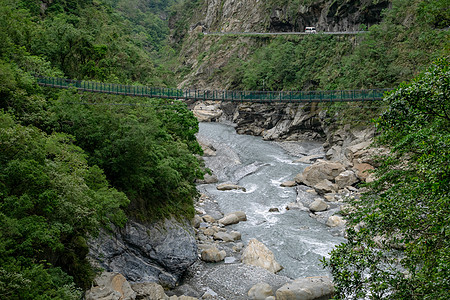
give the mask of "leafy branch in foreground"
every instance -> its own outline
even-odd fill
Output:
[[[450,288],[450,163],[450,101],[449,97],[450,81],[450,71],[448,58],[444,58],[439,60],[409,84],[403,84],[385,98],[390,108],[379,118],[377,125],[381,132],[377,142],[390,148],[391,153],[380,157],[381,166],[376,170],[377,180],[368,186],[369,190],[361,199],[352,201],[353,210],[348,217],[349,223],[348,242],[340,245],[332,251],[330,260],[324,261],[324,265],[330,268],[335,280],[337,292],[336,299],[447,299]]]

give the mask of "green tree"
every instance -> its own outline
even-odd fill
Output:
[[[126,219],[122,209],[128,205],[129,201],[124,194],[109,186],[103,173],[97,166],[87,166],[86,156],[82,150],[72,144],[72,137],[58,133],[48,135],[31,126],[27,127],[17,124],[9,114],[0,111],[0,273],[0,295],[10,295],[10,288],[19,289],[20,293],[12,293],[13,299],[22,294],[24,299],[48,299],[52,294],[56,295],[65,291],[75,291],[73,281],[80,287],[88,287],[94,271],[86,260],[87,250],[86,240],[89,235],[95,235],[101,226],[107,226],[112,222],[118,225],[123,225]]]
[[[157,217],[178,216],[193,216],[193,200],[197,194],[194,180],[202,176],[197,158],[192,153],[202,153],[195,136],[198,131],[198,122],[186,106],[168,101],[153,99],[136,102],[136,98],[87,94],[80,95],[69,91],[61,93],[58,103],[52,108],[54,119],[53,127],[49,129],[68,133],[76,137],[76,143],[89,154],[88,161],[93,165],[97,165],[103,169],[108,179],[113,185],[126,193],[131,201],[127,214],[147,220]],[[97,105],[87,105],[93,102]]]
[[[377,121],[377,125],[381,132],[378,143],[389,147],[390,153],[380,157],[381,166],[376,170],[377,180],[369,186],[370,190],[359,200],[352,201],[352,209],[348,217],[349,222],[348,241],[332,251],[330,260],[325,261],[325,265],[331,269],[337,288],[337,299],[362,299],[366,297],[373,299],[447,299],[450,288],[450,164],[450,69],[448,59],[441,59],[409,84],[401,84],[399,88],[389,94],[386,98],[389,108]]]

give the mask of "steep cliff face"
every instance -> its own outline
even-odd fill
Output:
[[[287,3],[282,5],[273,4],[269,25],[269,30],[274,32],[283,31],[304,31],[305,27],[310,26],[315,26],[318,31],[355,31],[360,30],[361,25],[370,26],[379,23],[382,17],[381,14],[382,10],[388,8],[389,4],[388,0],[375,1],[371,0],[337,0],[331,1],[314,1],[308,5]]]
[[[381,22],[381,11],[389,6],[389,0],[330,0],[300,1],[276,0],[265,1],[259,0],[200,0],[191,2],[197,4],[181,8],[179,13],[172,16],[170,23],[173,30],[172,42],[180,48],[179,65],[177,72],[180,87],[207,89],[227,89],[239,85],[238,75],[240,64],[252,55],[260,48],[272,41],[276,37],[270,36],[216,36],[207,33],[216,32],[277,32],[304,31],[306,26],[315,26],[320,31],[350,31],[359,30],[362,25],[368,26]],[[183,19],[183,26],[189,28],[186,33],[177,26],[179,19]]]

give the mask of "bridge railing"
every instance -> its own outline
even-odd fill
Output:
[[[77,80],[49,77],[38,77],[37,80],[39,85],[60,88],[74,88],[85,91],[131,96],[158,98],[186,99],[242,102],[260,102],[264,103],[277,102],[338,102],[367,101],[380,100],[388,89],[352,90],[305,91],[237,91],[215,90],[186,90],[173,88],[151,87],[136,85],[127,85]]]

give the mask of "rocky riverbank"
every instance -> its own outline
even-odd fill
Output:
[[[291,279],[277,274],[282,268],[268,248],[257,239],[250,239],[247,245],[242,242],[240,233],[230,228],[233,223],[246,222],[246,212],[235,212],[223,215],[216,200],[208,194],[202,194],[196,205],[197,213],[191,227],[173,220],[154,226],[146,227],[131,222],[123,229],[114,229],[112,234],[101,234],[100,238],[91,243],[91,255],[102,268],[112,273],[105,273],[96,280],[96,285],[86,295],[86,299],[174,299],[296,299],[305,293],[310,295],[307,299],[330,298],[334,289],[329,278],[321,277]],[[335,235],[345,236],[345,222],[340,213],[348,197],[359,197],[358,184],[372,180],[370,172],[377,165],[371,155],[384,149],[368,149],[374,134],[373,130],[353,130],[348,127],[333,131],[323,127],[318,113],[311,113],[312,108],[298,107],[280,107],[277,113],[265,116],[268,120],[265,125],[256,121],[262,115],[258,111],[254,124],[239,122],[243,111],[250,112],[243,105],[236,107],[226,106],[221,108],[201,106],[200,112],[207,112],[205,120],[226,121],[238,121],[237,131],[261,135],[267,139],[277,138],[281,147],[298,158],[297,162],[310,165],[301,173],[280,185],[288,189],[296,189],[297,201],[287,204],[285,210],[303,210],[318,222],[326,224]],[[213,184],[218,182],[218,177],[223,177],[220,170],[231,164],[239,164],[239,156],[218,163],[219,167],[214,174],[206,176],[199,184]],[[206,156],[212,157],[216,155],[215,146],[206,140],[199,140]],[[222,191],[239,190],[245,192],[245,187],[234,184],[217,184],[217,189]],[[297,139],[315,139],[324,141],[322,149],[298,142]],[[282,111],[292,111],[288,117],[278,118]],[[250,166],[245,172],[250,173],[257,169]],[[273,213],[280,208],[273,207]],[[115,273],[120,271],[125,276]]]

